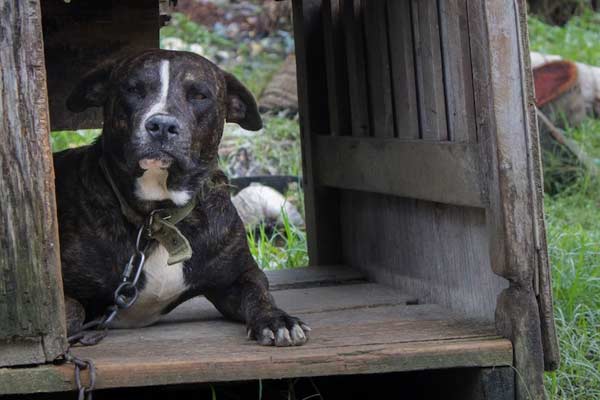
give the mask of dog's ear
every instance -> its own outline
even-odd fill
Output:
[[[79,113],[91,107],[99,107],[103,105],[106,99],[108,91],[108,87],[110,76],[115,64],[114,60],[110,60],[85,74],[73,90],[69,96],[66,103],[68,109],[73,112]]]
[[[256,131],[261,129],[263,125],[261,117],[259,113],[256,101],[248,89],[236,78],[231,73],[224,72],[227,88],[227,112],[226,121],[236,123],[246,130]]]

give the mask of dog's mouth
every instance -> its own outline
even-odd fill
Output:
[[[158,169],[168,169],[172,163],[172,159],[158,158],[144,158],[139,161],[139,165],[141,169],[146,170],[155,168]]]
[[[139,167],[143,170],[154,169],[167,169],[173,165],[177,158],[170,153],[163,151],[151,151],[145,153],[140,156],[138,163]]]

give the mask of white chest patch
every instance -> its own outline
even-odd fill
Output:
[[[183,267],[183,263],[171,265],[167,265],[168,254],[165,248],[160,244],[147,259],[144,268],[146,283],[144,287],[140,292],[137,300],[131,308],[121,311],[111,325],[111,328],[136,328],[151,325],[159,319],[164,309],[175,300],[188,288],[184,280]]]
[[[159,168],[151,168],[146,170],[140,178],[137,178],[135,188],[135,194],[140,200],[153,201],[171,200],[176,206],[181,206],[187,203],[191,198],[190,192],[170,190],[167,187],[168,170]]]

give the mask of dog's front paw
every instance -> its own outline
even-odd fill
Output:
[[[248,337],[257,341],[260,345],[281,347],[290,346],[297,346],[302,345],[307,342],[311,328],[299,319],[291,316],[282,311],[278,310],[267,314],[258,318],[249,325],[248,330]]]

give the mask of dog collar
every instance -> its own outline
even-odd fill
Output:
[[[103,174],[119,202],[122,213],[129,222],[140,227],[146,225],[147,229],[147,237],[158,241],[167,251],[169,255],[167,265],[173,265],[188,260],[192,257],[192,249],[188,240],[176,226],[176,224],[188,216],[196,206],[196,197],[194,197],[185,205],[181,207],[166,208],[154,210],[146,217],[142,216],[129,205],[117,187],[109,171],[103,158],[101,157],[99,163]]]

